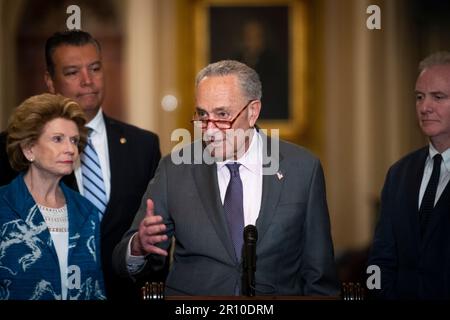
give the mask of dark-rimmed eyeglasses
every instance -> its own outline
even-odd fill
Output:
[[[216,120],[208,118],[207,119],[203,119],[199,116],[197,112],[194,113],[194,117],[191,121],[194,125],[194,126],[198,127],[202,129],[206,129],[208,126],[209,122],[213,123],[218,129],[227,130],[225,129],[230,129],[241,114],[252,102],[257,100],[249,100],[245,106],[230,120]]]

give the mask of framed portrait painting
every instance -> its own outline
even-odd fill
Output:
[[[258,123],[263,129],[279,129],[281,137],[294,139],[300,135],[304,127],[307,114],[305,106],[306,98],[305,82],[306,72],[306,14],[303,0],[250,0],[244,1],[226,0],[198,0],[195,6],[195,38],[196,70],[200,69],[209,63],[225,59],[232,59],[240,61],[255,69],[259,75],[262,83],[262,107]]]

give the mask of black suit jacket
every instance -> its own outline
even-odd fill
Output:
[[[137,286],[130,280],[116,276],[112,268],[112,253],[114,248],[120,241],[123,235],[130,227],[135,214],[138,210],[142,196],[158,165],[161,156],[158,137],[153,133],[110,118],[104,115],[105,125],[107,134],[111,176],[111,188],[110,199],[101,223],[101,244],[102,264],[105,280],[105,287],[108,299],[138,299],[138,293]],[[17,173],[10,168],[5,149],[5,140],[6,136],[2,133],[0,144],[1,182],[6,185]],[[63,179],[66,184],[74,189],[78,190],[74,174],[70,174]],[[164,271],[154,276],[158,278],[164,278]]]
[[[382,193],[380,219],[375,233],[373,245],[369,259],[369,265],[378,265],[381,269],[381,289],[374,292],[383,298],[392,299],[450,299],[450,187],[448,183],[434,209],[423,238],[421,240],[420,231],[418,204],[419,192],[426,159],[429,149],[426,147],[409,154],[391,167],[388,173]]]
[[[0,135],[0,186],[2,186],[8,184],[16,177],[18,173],[12,169],[9,163],[9,162],[6,150],[6,141],[7,137],[6,132],[1,132]]]

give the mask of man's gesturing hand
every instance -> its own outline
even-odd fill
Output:
[[[138,256],[146,255],[151,253],[160,255],[167,256],[167,251],[157,247],[155,244],[165,241],[168,239],[167,235],[163,233],[166,231],[166,227],[161,216],[154,214],[154,204],[152,200],[148,198],[147,203],[146,215],[142,221],[141,221],[138,232],[135,234],[131,244],[131,255]]]

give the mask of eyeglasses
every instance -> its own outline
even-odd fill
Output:
[[[222,120],[206,119],[202,119],[198,118],[198,116],[197,112],[195,112],[194,117],[191,121],[194,125],[203,129],[206,129],[208,126],[208,122],[212,122],[217,128],[225,130],[226,129],[230,129],[233,125],[234,123],[240,115],[252,102],[257,100],[249,100],[245,106],[239,111],[233,119],[229,120]]]

